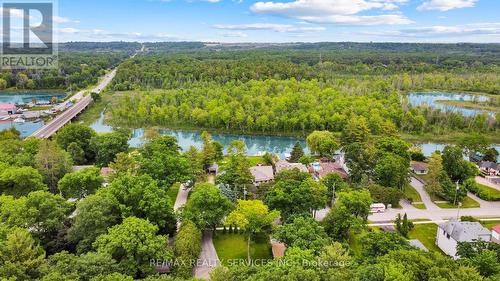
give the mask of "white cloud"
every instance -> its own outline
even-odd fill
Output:
[[[79,33],[80,31],[80,30],[73,28],[61,28],[63,29],[59,29],[58,32],[61,33],[69,33],[71,34],[75,33]]]
[[[54,22],[57,23],[79,23],[81,22],[77,20],[73,20],[66,17],[54,16],[53,19]]]
[[[58,33],[63,41],[69,41],[74,40],[83,41],[87,40],[104,41],[124,40],[137,41],[175,41],[186,40],[182,38],[174,35],[162,33],[150,34],[145,34],[138,32],[128,32],[124,33],[118,32],[112,32],[104,30],[98,29],[84,29],[84,30],[72,28],[61,28],[63,29],[58,29]]]
[[[218,24],[213,26],[218,29],[235,30],[269,30],[277,32],[302,33],[319,32],[327,29],[323,27],[299,27],[291,25],[285,24],[258,23],[253,23],[251,24],[240,24],[232,25]]]
[[[228,32],[220,34],[224,37],[233,38],[245,38],[249,36],[245,33],[240,31],[236,31],[234,32]]]
[[[419,10],[433,10],[446,11],[454,9],[474,7],[475,3],[479,1],[477,0],[431,0],[423,3],[419,6],[416,8]]]
[[[359,13],[374,10],[389,11],[398,9],[400,4],[408,2],[407,0],[296,0],[291,2],[258,2],[251,6],[251,11],[256,13],[269,14],[318,23],[334,23],[356,25],[398,24],[408,24],[413,22],[400,13],[369,15],[358,15]]]
[[[439,25],[424,27],[410,28],[393,31],[371,32],[363,32],[363,34],[368,35],[391,37],[420,38],[430,38],[453,37],[476,36],[482,35],[483,36],[491,36],[500,37],[500,22],[495,22],[493,23],[479,23],[449,26],[443,26]]]

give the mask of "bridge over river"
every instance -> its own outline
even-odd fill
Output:
[[[74,104],[72,105],[62,113],[57,116],[45,125],[36,131],[31,135],[32,137],[43,138],[47,139],[54,135],[58,130],[68,123],[84,110],[93,100],[90,94],[84,95],[88,91],[84,90],[79,92],[74,95],[61,106],[67,107],[65,106],[74,100]],[[94,92],[99,93],[110,83],[116,74],[116,69],[114,69],[104,76],[99,84],[89,92]]]

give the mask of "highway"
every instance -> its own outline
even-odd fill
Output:
[[[92,102],[92,98],[90,94],[86,95],[87,89],[79,92],[74,95],[69,99],[62,105],[66,105],[71,102],[74,102],[74,104],[32,134],[31,137],[42,138],[48,139],[52,136],[61,128],[68,123],[84,110]],[[113,69],[112,71],[105,75],[97,86],[89,91],[87,92],[93,92],[100,93],[112,80],[116,74],[116,69]]]

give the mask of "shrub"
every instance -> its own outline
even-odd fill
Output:
[[[368,187],[368,189],[374,202],[380,203],[384,203],[386,205],[390,204],[394,207],[395,207],[399,206],[399,202],[401,198],[403,198],[404,194],[400,191],[394,188],[385,187],[378,185],[372,185]]]
[[[181,226],[179,231],[176,237],[175,236],[174,252],[176,259],[176,267],[174,268],[175,276],[183,278],[190,278],[192,275],[192,271],[194,263],[192,261],[197,259],[201,251],[201,232],[192,221],[184,221]]]
[[[470,192],[474,194],[480,198],[487,201],[500,201],[500,191],[477,183],[474,178],[470,178],[464,182],[464,187]]]

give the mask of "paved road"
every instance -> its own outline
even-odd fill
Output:
[[[203,233],[202,246],[202,250],[196,266],[194,270],[194,277],[199,278],[208,279],[211,271],[221,263],[219,259],[213,243],[212,235],[212,231],[208,230]]]
[[[79,92],[74,95],[63,104],[63,107],[65,107],[71,102],[75,102],[73,106],[70,107],[65,111],[61,114],[57,116],[47,124],[36,131],[31,135],[32,137],[43,138],[49,138],[57,132],[62,127],[69,122],[85,109],[92,101],[91,95],[84,95],[87,91],[84,90]],[[103,78],[97,86],[90,91],[100,93],[112,80],[116,74],[116,69],[113,70],[103,77]]]
[[[480,203],[481,207],[479,208],[471,208],[451,209],[439,208],[431,199],[425,190],[423,184],[419,181],[413,178],[411,180],[411,184],[420,195],[427,209],[423,210],[415,208],[414,206],[405,202],[401,202],[401,209],[389,209],[383,213],[372,214],[367,218],[374,223],[387,223],[393,221],[398,214],[404,215],[406,213],[409,219],[427,219],[438,222],[461,216],[471,216],[484,218],[487,217],[500,217],[500,202],[490,202],[482,200],[470,193],[469,196]],[[329,210],[328,208],[316,211],[316,220],[320,221],[324,219]]]

